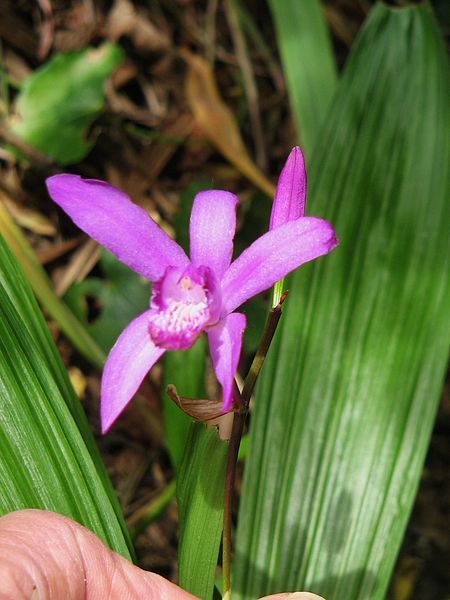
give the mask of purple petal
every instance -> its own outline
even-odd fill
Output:
[[[225,412],[231,408],[233,395],[234,378],[237,370],[241,349],[242,341],[242,337],[246,324],[246,319],[245,315],[238,313],[234,313],[227,316],[208,331],[208,338],[213,367],[217,378],[222,387],[222,392],[223,404],[222,411]]]
[[[271,213],[269,231],[290,221],[292,221],[304,216],[306,199],[306,174],[304,158],[300,147],[294,147],[291,152],[284,166],[279,178]]]
[[[194,200],[190,221],[190,254],[192,263],[196,266],[202,266],[209,267],[215,274],[219,281],[229,266],[231,261],[236,223],[236,211],[237,197],[228,191],[212,190],[198,193]]]
[[[110,251],[119,259],[135,271],[152,281],[159,279],[168,266],[185,267],[188,263],[188,259],[183,251],[148,215],[143,209],[132,203],[126,194],[105,182],[94,180],[85,180],[75,175],[64,174],[52,176],[46,180],[48,191],[53,200],[70,216],[77,226]]]
[[[314,259],[331,251],[337,244],[333,229],[327,221],[313,217],[304,217],[285,224],[261,236],[234,261],[226,272],[222,281],[222,304],[224,313],[229,313],[255,295],[271,287],[276,282],[304,263]]]
[[[105,433],[111,426],[130,401],[138,389],[146,374],[164,353],[164,349],[156,347],[152,341],[148,330],[149,318],[151,311],[146,311],[131,322],[120,335],[109,355],[103,371],[101,387],[101,418],[102,432]]]

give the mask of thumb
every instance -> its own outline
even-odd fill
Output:
[[[25,510],[8,514],[0,519],[0,576],[3,598],[43,600],[78,600],[83,597],[89,600],[136,600],[144,598],[151,600],[195,600],[193,596],[157,575],[137,568],[122,557],[108,549],[93,533],[69,519],[53,513],[37,510]]]

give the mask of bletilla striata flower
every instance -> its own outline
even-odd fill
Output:
[[[143,209],[132,203],[122,191],[104,182],[67,174],[51,176],[46,182],[50,196],[72,219],[78,226],[132,269],[153,283],[150,308],[131,322],[124,330],[111,350],[103,372],[101,390],[101,420],[103,433],[108,430],[133,397],[145,376],[164,353],[170,350],[184,350],[190,347],[203,332],[207,334],[214,371],[221,386],[224,412],[231,408],[233,383],[238,364],[246,321],[245,316],[235,310],[251,297],[267,289],[302,264],[330,252],[337,244],[333,229],[327,221],[313,217],[303,217],[303,210],[285,208],[295,202],[292,189],[302,181],[304,186],[304,173],[293,177],[292,152],[279,181],[271,222],[271,230],[259,238],[235,260],[231,262],[236,221],[237,196],[226,191],[214,190],[199,193],[195,196],[190,219],[190,258],[148,215]],[[299,148],[292,151],[297,157]]]

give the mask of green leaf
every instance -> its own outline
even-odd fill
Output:
[[[354,48],[326,120],[309,172],[310,212],[331,220],[342,243],[331,255],[303,268],[293,277],[284,315],[257,389],[239,517],[234,578],[235,597],[252,599],[274,591],[308,589],[332,600],[381,600],[385,593],[415,495],[435,415],[446,364],[449,340],[448,230],[449,210],[448,70],[443,45],[431,11],[426,5],[397,10],[380,3],[375,7]]]
[[[337,84],[337,72],[329,33],[326,24],[320,0],[269,0],[288,89],[291,106],[299,139],[305,153],[308,159],[316,141],[319,128],[323,123]]]
[[[164,357],[163,392],[163,405],[165,429],[164,440],[174,468],[178,471],[186,451],[186,444],[193,419],[187,415],[170,399],[165,391],[169,384],[173,384],[181,395],[191,398],[205,398],[204,380],[205,376],[206,345],[206,339],[202,337],[188,350],[167,353]]]
[[[58,325],[61,330],[68,338],[82,355],[94,365],[101,368],[105,359],[105,355],[101,349],[88,333],[85,328],[64,303],[58,297],[55,293],[52,285],[44,269],[37,259],[31,247],[19,228],[15,225],[4,206],[0,203],[0,233],[5,239],[15,256],[40,302],[51,317]]]
[[[179,580],[182,587],[203,600],[209,600],[213,594],[216,568],[223,526],[223,509],[226,461],[228,449],[228,444],[219,440],[216,429],[208,429],[201,423],[194,423],[191,427],[177,483],[177,495],[179,506],[180,538],[179,547]]]
[[[86,301],[87,297],[94,297],[100,305],[100,313],[97,319],[87,326],[87,330],[105,353],[109,352],[119,335],[126,325],[140,313],[148,308],[150,296],[150,286],[149,281],[138,275],[108,252],[103,249],[100,260],[100,267],[105,277],[104,279],[91,277],[78,284],[73,284],[66,295],[65,299],[68,305],[86,318],[87,306]]]
[[[0,514],[23,508],[40,508],[54,511],[72,518],[91,529],[114,550],[129,558],[132,548],[120,509],[80,404],[69,381],[56,348],[34,298],[18,264],[0,236],[0,504]]]
[[[89,48],[65,54],[57,54],[45,65],[37,70],[26,79],[18,96],[16,106],[17,117],[11,123],[12,131],[34,147],[61,164],[71,164],[79,161],[87,155],[94,142],[87,139],[87,132],[92,120],[104,109],[104,83],[120,62],[122,57],[121,49],[113,44],[105,44],[97,48]]]

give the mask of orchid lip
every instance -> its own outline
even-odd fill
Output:
[[[218,322],[220,316],[221,306],[220,290],[213,273],[208,267],[196,267],[189,265],[184,269],[169,266],[160,280],[154,283],[151,301],[151,307],[149,323],[149,334],[156,346],[170,350],[178,349],[182,350],[190,348],[204,330]]]

